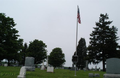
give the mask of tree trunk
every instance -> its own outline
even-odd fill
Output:
[[[105,55],[103,51],[103,71],[107,71],[105,69]]]
[[[10,66],[10,60],[8,58],[8,66]]]
[[[105,53],[104,50],[102,54],[103,58],[103,71],[107,71],[105,69]]]
[[[103,71],[105,71],[105,60],[103,60]]]
[[[25,53],[24,55],[23,62],[23,66],[25,66]]]

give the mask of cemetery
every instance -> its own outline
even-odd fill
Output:
[[[118,58],[110,58],[106,60],[106,71],[100,71],[100,69],[95,66],[95,67],[91,69],[87,69],[87,62],[85,68],[82,69],[84,70],[77,69],[76,72],[75,71],[74,65],[71,66],[73,67],[58,67],[54,68],[54,67],[48,64],[48,57],[47,60],[46,65],[44,65],[44,60],[43,62],[41,66],[42,67],[35,67],[34,61],[35,61],[34,57],[26,57],[25,60],[25,66],[8,66],[7,63],[6,63],[1,66],[0,67],[0,78],[120,78],[120,59]],[[74,60],[73,58],[73,62],[76,62],[75,58]],[[73,74],[75,73],[75,75]]]
[[[99,67],[98,69],[96,65],[95,67],[90,69],[86,69],[86,67],[88,66],[87,64],[83,70],[77,69],[76,73],[75,72],[75,69],[73,64],[72,67],[58,67],[54,68],[54,67],[48,64],[48,58],[45,66],[44,64],[44,60],[43,62],[40,69],[40,67],[36,67],[35,69],[34,59],[35,61],[34,57],[26,57],[25,60],[25,66],[8,66],[7,63],[6,63],[1,66],[0,67],[0,78],[120,78],[120,59],[118,58],[110,58],[106,60],[106,71],[102,72]],[[74,75],[74,73],[76,74],[77,75]],[[75,63],[75,60],[74,61]]]
[[[89,24],[89,22],[86,22],[86,24],[84,24],[85,22],[83,22],[83,24],[81,24],[81,17],[84,15],[84,9],[82,12],[83,15],[80,15],[79,4],[77,4],[77,19],[76,21],[78,22],[76,23],[76,39],[75,39],[76,45],[73,47],[74,43],[74,35],[73,35],[73,32],[71,31],[71,29],[74,31],[74,29],[72,28],[71,27],[75,27],[71,25],[74,23],[68,20],[70,23],[68,23],[68,27],[70,25],[70,30],[66,31],[66,30],[64,25],[67,25],[64,22],[63,25],[62,25],[61,19],[62,21],[65,21],[65,19],[63,17],[62,14],[64,14],[66,16],[69,15],[69,17],[72,19],[71,17],[75,17],[69,14],[67,10],[69,10],[69,13],[71,13],[72,14],[72,10],[70,10],[68,9],[65,11],[58,7],[57,9],[53,8],[54,9],[54,11],[52,11],[52,7],[47,7],[47,8],[51,8],[51,12],[49,11],[50,15],[53,15],[56,16],[57,15],[56,12],[59,12],[60,14],[57,14],[61,16],[59,17],[59,23],[57,24],[57,22],[54,23],[54,20],[53,19],[58,20],[52,16],[46,16],[48,18],[46,22],[44,22],[45,24],[42,24],[45,18],[43,19],[40,15],[44,15],[44,13],[41,12],[45,12],[41,10],[46,8],[44,7],[40,8],[39,12],[40,11],[39,15],[38,14],[31,14],[32,12],[38,13],[37,11],[34,11],[34,9],[32,7],[30,9],[31,10],[29,13],[29,8],[27,13],[26,12],[24,13],[24,9],[21,9],[20,11],[23,12],[22,14],[19,14],[20,12],[17,12],[18,14],[17,15],[15,14],[15,17],[13,16],[14,18],[16,18],[15,21],[18,20],[17,18],[20,18],[18,16],[21,15],[22,17],[27,14],[28,17],[25,17],[25,20],[27,18],[27,21],[23,22],[24,20],[21,19],[19,19],[18,26],[20,27],[26,27],[24,29],[28,29],[23,32],[23,30],[19,32],[25,33],[20,37],[20,35],[18,33],[22,28],[19,29],[19,30],[16,29],[17,27],[14,28],[17,25],[17,22],[16,23],[14,21],[13,18],[11,18],[9,17],[9,13],[7,13],[8,14],[8,16],[5,13],[0,13],[0,78],[120,78],[120,45],[118,44],[119,36],[117,36],[118,28],[113,25],[112,27],[110,26],[112,24],[113,21],[109,21],[109,15],[106,13],[106,14],[103,14],[101,13],[99,17],[99,21],[98,22],[95,22],[96,27],[94,27],[92,26],[92,23],[91,22],[89,27],[92,26],[93,27],[93,30],[91,30],[91,28],[87,28],[88,26],[84,26],[86,25]],[[86,16],[88,20],[88,16],[91,16],[92,18],[94,18],[92,15],[95,15],[95,18],[96,18],[96,15],[95,14],[98,14],[98,13],[87,13],[91,15]],[[31,40],[31,37],[33,41],[30,41],[29,44],[27,43],[26,38],[27,38],[27,40]],[[64,63],[66,62],[68,63],[69,62],[70,63],[70,60],[72,61],[72,65]],[[89,64],[97,64],[96,66],[88,66]],[[34,20],[28,20],[28,17],[30,18],[33,18]],[[102,70],[101,67],[98,64],[100,63],[102,63]],[[37,17],[43,20],[34,19]],[[46,25],[50,25],[49,27],[52,27],[52,28],[48,28]],[[89,34],[89,44],[88,44],[88,34]],[[34,28],[31,27],[31,25],[35,25]],[[46,41],[44,42],[41,40],[41,38]],[[25,11],[27,11],[27,7],[25,7]],[[47,23],[48,20],[51,19],[50,22]],[[63,67],[67,65],[71,67]],[[13,7],[17,9],[20,7]],[[44,29],[43,26],[46,27],[45,30],[43,30]],[[41,7],[42,5],[41,6],[37,6],[37,8]],[[83,26],[79,26],[79,24],[83,25]],[[47,46],[49,46],[53,48],[49,48]],[[105,11],[108,10],[106,7]],[[66,12],[65,14],[61,12]],[[63,28],[58,28],[64,26]],[[86,40],[87,40],[87,45],[86,45]],[[8,4],[3,7],[6,7]],[[82,29],[82,27],[84,28],[85,30]],[[106,4],[108,4],[108,0]],[[8,3],[10,4],[14,2]],[[75,6],[77,2],[75,2]],[[45,14],[45,15],[49,15],[49,14]],[[23,26],[19,26],[19,25],[23,25]],[[92,31],[90,35],[90,31]],[[66,32],[70,32],[70,33],[66,33]],[[37,37],[37,39],[34,39],[35,38]],[[85,5],[86,5],[86,2],[85,2]],[[64,7],[66,9],[66,6]],[[83,9],[80,7],[80,9]],[[73,9],[73,8],[70,8],[70,9]],[[99,10],[102,10],[98,8]],[[14,11],[11,11],[11,12],[14,12]],[[54,15],[54,12],[56,15]],[[118,14],[115,14],[115,15],[118,15]],[[93,19],[89,21],[92,21]],[[59,25],[56,27],[56,25]],[[87,30],[90,29],[90,31]],[[22,39],[22,37],[25,37]],[[80,29],[78,28],[81,27]],[[112,9],[110,8],[110,10]],[[23,11],[21,11],[21,10],[23,10]],[[97,12],[97,10],[95,10]],[[89,10],[88,12],[90,12]],[[51,12],[53,13],[51,14]],[[12,13],[10,13],[11,15]],[[40,14],[40,13],[42,13],[42,14]],[[110,13],[111,15],[112,13]],[[34,18],[32,16],[34,16]],[[62,16],[62,18],[60,18]],[[53,19],[51,19],[52,17]],[[30,23],[29,21],[31,21]],[[40,23],[38,21],[40,21]],[[51,21],[53,21],[53,23]],[[24,26],[24,25],[26,25],[26,26]],[[59,26],[60,24],[61,26]],[[27,26],[29,26],[29,28]],[[86,27],[85,29],[84,27]],[[33,29],[35,29],[34,31]],[[81,32],[80,30],[82,30]],[[31,34],[31,32],[33,33]],[[84,39],[83,37],[85,37]],[[25,43],[24,41],[26,41]],[[46,44],[45,42],[47,42]],[[56,45],[57,47],[55,47]],[[54,49],[53,47],[55,47]],[[53,50],[51,51],[51,49]],[[46,63],[46,65],[44,63]],[[114,16],[112,17],[113,18]],[[115,17],[116,18],[117,16]],[[26,24],[23,24],[26,23]],[[29,24],[30,24],[30,27]],[[50,26],[53,25],[53,26]],[[38,28],[41,27],[41,28]],[[31,28],[32,28],[32,31]],[[41,29],[42,29],[42,32]],[[26,34],[27,31],[27,34]],[[47,34],[46,34],[47,31]],[[72,35],[71,35],[72,32]],[[79,38],[79,41],[78,41]],[[57,5],[57,4],[55,3]],[[86,10],[87,11],[87,9]],[[16,17],[17,16],[17,18]],[[64,28],[64,30],[63,29]]]
[[[105,73],[106,72],[99,71],[95,70],[97,71],[89,70],[77,70],[76,72],[77,76],[74,76],[74,70],[70,70],[73,68],[71,67],[66,68],[68,67],[63,68],[65,67],[59,67],[55,68],[52,66],[48,64],[48,58],[45,66],[44,64],[44,60],[43,62],[41,66],[42,67],[36,67],[35,69],[35,66],[34,61],[35,61],[34,57],[26,57],[25,60],[25,66],[7,66],[6,64],[2,66],[0,66],[0,78],[89,78],[87,77],[91,78],[95,77],[93,78],[103,78],[103,77]]]
[[[35,68],[35,71],[26,71],[26,76],[24,77],[29,78],[88,78],[88,74],[91,73],[96,74],[94,73],[99,73],[100,77],[95,77],[98,78],[103,78],[103,74],[105,74],[105,72],[99,71],[86,71],[80,70],[76,72],[77,74],[77,76],[74,76],[74,71],[73,71],[66,69],[54,69],[54,73],[48,73],[46,68],[46,70],[42,70],[39,68]],[[0,66],[0,78],[17,78],[18,76],[19,74],[20,76],[20,71],[21,67],[15,67],[7,66],[9,67]]]

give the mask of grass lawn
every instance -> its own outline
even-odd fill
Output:
[[[98,71],[85,71],[81,70],[76,72],[76,75],[78,76],[73,76],[75,75],[75,71],[73,71],[65,69],[57,69],[53,70],[56,72],[52,73],[47,73],[46,70],[40,70],[40,68],[36,68],[35,71],[27,71],[26,74],[26,78],[89,78],[88,75],[88,73],[99,73],[100,74],[100,78],[103,78],[103,74],[106,72]],[[6,67],[0,66],[0,78],[17,78],[18,74],[19,76],[20,67]]]

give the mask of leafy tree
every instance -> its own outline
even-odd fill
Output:
[[[9,60],[8,61],[8,65],[10,65],[10,60],[17,60],[16,56],[18,55],[18,51],[20,50],[22,45],[21,45],[23,41],[22,39],[18,39],[19,35],[18,34],[18,30],[17,30],[14,28],[16,24],[14,22],[13,18],[7,17],[6,16],[4,13],[0,13],[0,60],[5,59]]]
[[[45,48],[48,46],[44,45],[46,44],[42,42],[44,41],[40,41],[36,39],[32,42],[30,42],[28,50],[28,56],[34,57],[35,59],[35,64],[43,63],[41,62],[47,57],[46,52],[47,52]]]
[[[112,22],[113,21],[107,21],[109,18],[107,14],[103,15],[105,14],[100,14],[99,21],[100,22],[96,22],[96,27],[94,27],[94,31],[91,31],[93,32],[89,35],[91,36],[90,39],[90,45],[88,47],[89,62],[98,63],[102,61],[103,63],[103,71],[105,71],[105,63],[107,58],[115,57],[119,57],[117,56],[118,52],[117,54],[118,51],[116,49],[118,46],[118,42],[117,44],[118,37],[116,36],[117,34],[117,28],[113,26],[111,28],[110,25]]]
[[[49,58],[48,61],[49,64],[55,67],[62,67],[62,65],[63,65],[65,61],[65,57],[63,53],[62,52],[61,48],[54,48],[50,54],[48,58]]]

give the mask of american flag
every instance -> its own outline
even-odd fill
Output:
[[[79,6],[78,8],[77,19],[80,24],[81,24],[80,14],[79,11]]]

